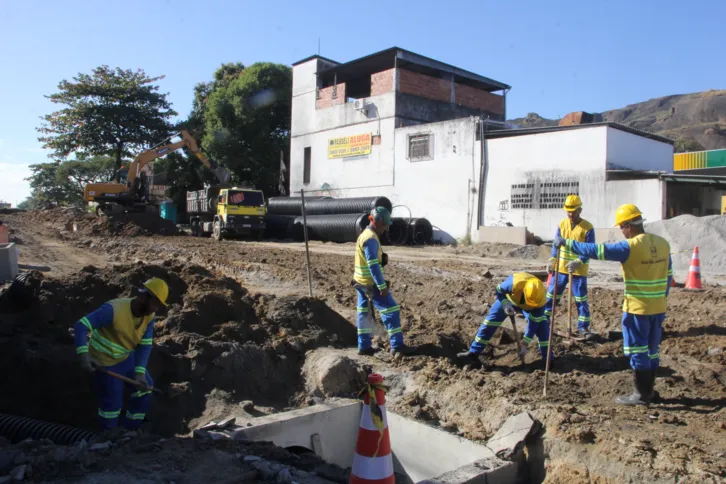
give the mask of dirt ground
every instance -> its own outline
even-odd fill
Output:
[[[669,299],[658,384],[661,401],[646,408],[625,408],[614,404],[614,397],[630,391],[631,375],[619,341],[607,341],[608,331],[620,329],[622,285],[617,264],[593,262],[589,296],[594,330],[603,336],[602,342],[566,344],[556,340],[554,350],[562,358],[550,376],[547,399],[542,398],[543,375],[534,342],[522,369],[511,343],[496,346],[484,365],[462,366],[452,358],[468,346],[491,302],[495,285],[515,270],[542,270],[548,254],[547,248],[530,246],[479,245],[472,247],[386,248],[391,260],[385,271],[393,294],[402,309],[402,325],[407,343],[418,348],[417,355],[398,361],[385,354],[357,359],[383,373],[392,386],[389,404],[394,411],[475,440],[486,440],[511,415],[526,410],[545,424],[543,470],[545,482],[716,482],[726,478],[726,289],[713,286],[698,294],[674,288]],[[77,371],[69,328],[83,314],[153,274],[169,278],[172,293],[169,313],[160,317],[150,371],[161,387],[175,390],[166,402],[156,401],[150,415],[152,430],[163,435],[184,434],[204,422],[239,410],[244,401],[253,400],[258,415],[300,406],[308,401],[301,370],[306,351],[333,345],[355,355],[355,293],[350,287],[353,244],[311,243],[311,259],[314,298],[309,299],[303,244],[211,240],[180,236],[118,236],[103,231],[73,230],[72,221],[48,214],[4,215],[19,242],[20,263],[27,269],[35,269],[26,282],[34,302],[29,309],[0,309],[0,360],[3,368],[20,367],[0,377],[0,393],[19,389],[12,399],[2,398],[0,411],[82,426],[91,426],[94,406],[89,384]],[[38,404],[53,397],[55,406]]]

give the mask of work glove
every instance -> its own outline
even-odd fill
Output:
[[[94,365],[98,364],[90,357],[89,353],[83,353],[79,355],[80,366],[82,370],[91,373],[95,371]]]
[[[137,383],[139,383],[140,387],[147,390],[149,389],[147,378],[145,373],[136,373],[134,379]]]
[[[515,309],[511,303],[503,303],[502,306],[506,315],[509,316],[513,316],[517,313]]]
[[[550,274],[554,273],[556,264],[557,262],[557,258],[553,257],[552,257],[548,260],[547,269],[548,274]]]
[[[553,245],[555,248],[559,248],[565,246],[566,244],[566,239],[560,236],[556,236],[553,241]]]
[[[384,251],[382,254],[381,264],[384,268],[387,265],[388,261],[388,256]]]
[[[566,266],[568,272],[571,273],[575,272],[578,269],[583,265],[583,263],[580,259],[577,259],[570,261]]]
[[[519,354],[520,356],[524,356],[527,354],[528,350],[528,346],[526,343],[522,342],[520,346]]]

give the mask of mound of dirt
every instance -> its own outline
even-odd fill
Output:
[[[101,270],[88,266],[78,273],[62,279],[47,278],[37,271],[29,273],[8,290],[0,303],[0,366],[16,369],[0,378],[0,392],[15,397],[1,399],[0,412],[20,415],[89,428],[95,425],[95,404],[88,376],[79,371],[73,346],[72,328],[77,320],[110,299],[129,295],[149,277],[161,277],[170,284],[169,314],[158,314],[155,329],[155,347],[148,367],[158,387],[172,390],[169,396],[155,399],[149,415],[155,431],[166,435],[190,430],[188,424],[215,409],[207,407],[207,395],[216,390],[229,393],[228,401],[252,400],[281,409],[293,403],[295,395],[303,388],[300,374],[306,350],[321,346],[356,346],[356,328],[317,299],[252,295],[235,280],[215,274],[199,266],[166,261],[163,265],[126,264]]]
[[[658,221],[646,225],[646,231],[665,238],[670,243],[674,270],[681,271],[688,271],[694,247],[699,246],[700,262],[703,273],[707,277],[708,273],[717,274],[726,274],[726,217],[719,215],[700,217],[689,215],[682,215],[671,219]]]
[[[60,231],[67,231],[89,236],[119,236],[128,237],[158,235],[174,235],[178,234],[175,224],[168,220],[162,218],[156,213],[150,212],[130,213],[107,216],[97,216],[74,207],[57,207],[52,209],[28,212],[25,216],[32,221],[48,224]]]

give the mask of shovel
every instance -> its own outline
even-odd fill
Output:
[[[521,342],[519,338],[518,332],[514,316],[509,316],[512,325],[517,354],[518,354],[523,366],[526,366],[525,360],[525,356],[520,351],[520,346]]]
[[[134,386],[140,389],[144,390],[148,390],[161,395],[166,395],[166,393],[161,390],[157,388],[151,388],[147,386],[142,383],[119,374],[111,371],[97,364],[93,364],[93,366],[96,370],[106,374],[112,377]]]

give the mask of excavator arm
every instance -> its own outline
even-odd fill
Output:
[[[194,155],[209,169],[213,172],[221,184],[226,184],[230,178],[229,172],[205,154],[188,131],[183,130],[175,136],[181,137],[177,142],[170,142],[158,145],[137,155],[133,162],[130,163],[128,174],[128,184],[133,187],[135,179],[139,176],[143,168],[149,163],[160,157],[164,156],[171,152],[181,148],[187,148]]]

